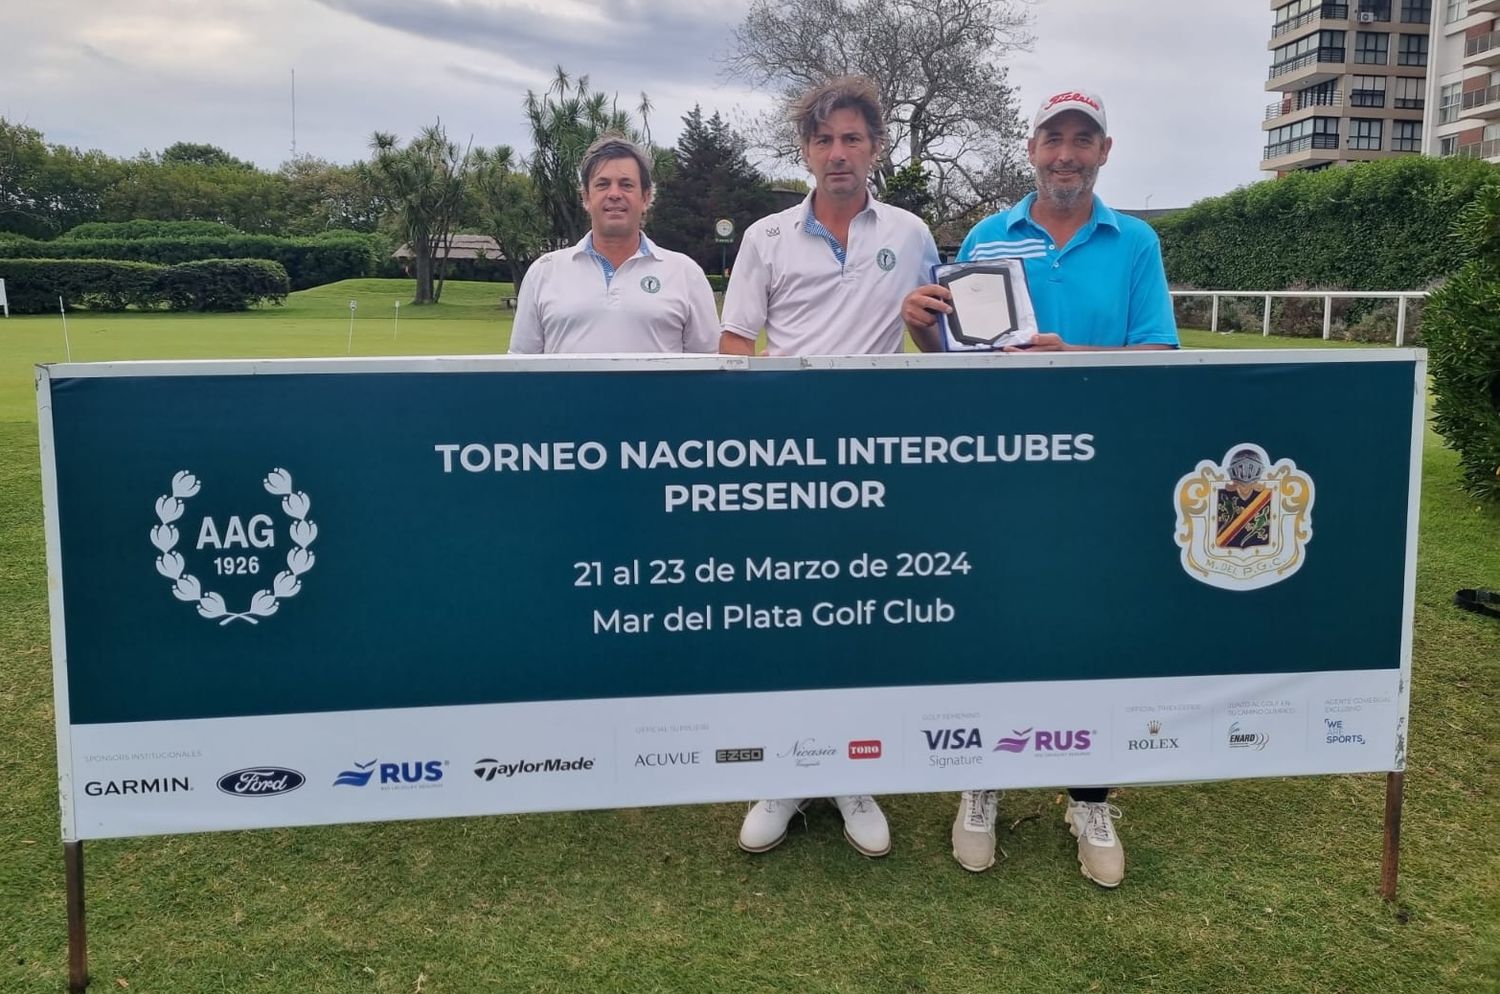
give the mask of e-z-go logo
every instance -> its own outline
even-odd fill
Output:
[[[256,591],[243,611],[232,610],[222,595],[206,588],[187,568],[185,557],[175,549],[181,536],[175,523],[185,514],[187,501],[201,491],[201,483],[191,471],[180,471],[173,475],[170,492],[156,499],[155,510],[159,523],[151,529],[150,540],[160,553],[156,560],[156,570],[172,582],[172,592],[179,600],[195,603],[201,617],[218,620],[221,627],[239,619],[254,625],[277,612],[279,601],[293,596],[301,590],[300,577],[314,566],[315,556],[308,548],[318,535],[317,525],[307,517],[311,500],[305,492],[294,490],[291,474],[278,467],[270,471],[261,483],[267,493],[281,497],[281,509],[289,521],[287,533],[292,545],[285,558],[286,568],[276,573],[269,586]],[[206,514],[199,525],[195,550],[211,549],[228,553],[212,559],[216,576],[258,575],[262,568],[260,550],[275,550],[277,534],[274,520],[267,514],[254,514],[244,521],[240,515],[231,515],[221,522]],[[246,554],[233,554],[238,548]]]

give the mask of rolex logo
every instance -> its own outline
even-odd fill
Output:
[[[1154,720],[1148,721],[1148,734],[1152,736],[1156,736],[1160,734],[1162,726],[1160,721]]]

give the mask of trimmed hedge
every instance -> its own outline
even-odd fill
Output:
[[[99,311],[119,311],[131,306],[148,309],[165,305],[173,310],[216,311],[240,311],[260,302],[282,303],[290,289],[287,274],[279,264],[256,259],[204,260],[172,266],[117,260],[0,259],[0,278],[4,278],[12,312],[19,314],[56,312],[60,295],[69,309],[82,308]]]
[[[0,258],[105,259],[171,265],[210,259],[260,259],[278,262],[287,272],[293,291],[346,279],[367,277],[374,271],[376,258],[370,237],[356,235],[342,238],[282,238],[270,236],[228,235],[215,237],[112,239],[79,239],[0,241]]]
[[[1475,257],[1428,299],[1428,315],[1424,336],[1434,388],[1434,426],[1459,454],[1468,490],[1477,497],[1500,501],[1500,181],[1485,188],[1461,214],[1456,227],[1459,242]]]
[[[91,222],[78,225],[58,237],[71,240],[206,237],[219,237],[242,234],[238,229],[225,223],[199,220],[181,221],[147,220],[141,219],[121,222]]]
[[[1298,285],[1327,286],[1353,290],[1420,290],[1458,269],[1468,258],[1465,247],[1449,235],[1453,220],[1487,182],[1500,176],[1500,167],[1477,159],[1435,158],[1411,156],[1313,172],[1299,172],[1247,186],[1156,221],[1168,277],[1175,287],[1229,290],[1280,290]]]

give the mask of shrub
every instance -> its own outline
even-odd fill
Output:
[[[59,238],[74,240],[162,238],[218,237],[242,234],[237,228],[220,222],[197,220],[188,221],[132,220],[119,222],[91,222],[78,225],[63,234]]]
[[[369,276],[375,267],[375,254],[368,237],[360,235],[338,238],[296,239],[237,234],[214,237],[111,239],[61,239],[49,242],[29,240],[0,243],[0,258],[111,259],[169,265],[208,259],[264,259],[280,263],[287,271],[293,291],[345,279]]]
[[[239,311],[264,301],[281,305],[289,291],[289,280],[286,270],[278,263],[255,259],[203,260],[163,268],[157,275],[153,289],[156,297],[173,310],[208,311]]]
[[[175,310],[223,311],[240,310],[264,301],[281,304],[288,292],[288,278],[281,265],[261,260],[207,260],[170,266],[119,260],[0,259],[0,278],[5,280],[12,312],[19,314],[56,312],[60,296],[68,308],[118,312],[130,306],[149,308],[165,305]]]
[[[70,309],[79,307],[97,310],[124,310],[128,305],[149,306],[154,302],[153,287],[160,267],[138,262],[103,260],[0,259],[0,279],[4,279],[11,311],[16,314],[57,313],[60,296]]]
[[[1207,199],[1156,222],[1168,276],[1174,285],[1224,290],[1274,290],[1291,288],[1296,282],[1354,290],[1414,290],[1455,271],[1467,258],[1463,247],[1447,235],[1453,218],[1485,184],[1500,175],[1500,168],[1483,160],[1410,156],[1309,173],[1304,171],[1243,187],[1226,195]]]
[[[707,278],[711,288],[716,293],[724,293],[727,289],[728,278],[719,274],[707,274]]]
[[[1468,490],[1477,496],[1500,501],[1500,182],[1486,187],[1460,215],[1456,228],[1459,240],[1475,257],[1429,298],[1423,337],[1428,350],[1434,391],[1434,426],[1459,454]]]

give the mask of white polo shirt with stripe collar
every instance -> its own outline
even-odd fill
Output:
[[[932,282],[932,267],[940,261],[933,237],[923,221],[908,211],[868,198],[864,209],[851,220],[846,251],[815,219],[811,194],[800,204],[757,221],[747,229],[732,269],[723,309],[723,326],[729,332],[754,340],[764,327],[770,355],[847,355],[901,352],[905,327],[900,315],[902,302],[911,289]]]
[[[658,247],[642,233],[639,251],[616,268],[593,249],[591,232],[574,246],[542,255],[527,271],[519,293],[509,349],[512,354],[561,353],[716,353],[721,332],[712,291],[701,267],[687,255]]]

